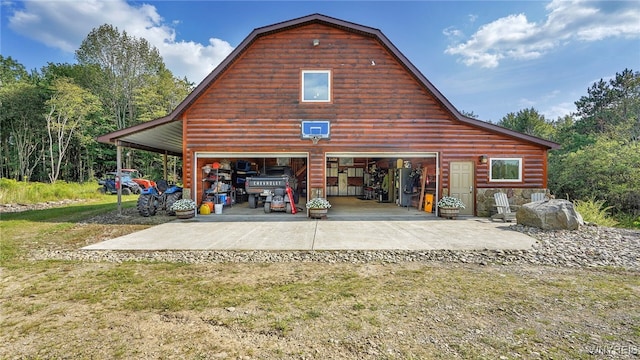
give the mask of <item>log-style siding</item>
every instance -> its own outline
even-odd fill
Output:
[[[502,184],[488,182],[488,164],[478,164],[478,156],[523,158],[523,182],[503,184],[507,187],[546,187],[546,149],[542,146],[460,122],[404,66],[376,37],[320,23],[312,23],[257,37],[243,52],[184,113],[185,184],[191,183],[193,152],[309,152],[308,175],[309,186],[319,188],[325,185],[325,152],[435,152],[440,154],[441,173],[440,186],[447,187],[449,162],[458,160],[475,161],[477,187],[498,187]],[[301,70],[331,70],[332,98],[330,103],[301,103]],[[309,140],[300,140],[300,120],[331,120],[331,139],[314,144]],[[314,38],[321,42],[316,48],[312,44]]]

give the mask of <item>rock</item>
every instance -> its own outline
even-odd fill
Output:
[[[525,204],[517,211],[516,216],[517,223],[526,226],[536,227],[546,230],[575,230],[579,229],[580,225],[585,225],[582,217],[574,208],[572,203],[566,200],[558,199],[549,199],[551,200],[539,201]]]

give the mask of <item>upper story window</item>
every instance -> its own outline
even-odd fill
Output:
[[[331,70],[302,70],[302,102],[331,102]]]
[[[522,182],[522,158],[490,158],[490,182]]]

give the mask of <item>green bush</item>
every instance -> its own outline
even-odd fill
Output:
[[[582,216],[584,221],[594,223],[602,226],[613,227],[619,224],[615,219],[610,217],[609,212],[612,208],[611,206],[604,207],[605,203],[604,200],[596,200],[593,198],[586,200],[578,200],[574,201],[574,205],[577,212]]]
[[[603,199],[614,208],[616,213],[621,212],[638,215],[640,211],[640,143],[624,142],[601,138],[591,145],[571,153],[557,155],[553,153],[549,158],[549,187],[551,192],[560,196],[576,199],[587,199],[593,197]]]
[[[631,214],[623,213],[617,213],[619,214],[615,214],[615,217],[618,222],[618,227],[633,229],[640,229],[640,216],[636,216]]]
[[[103,196],[96,190],[100,187],[97,182],[76,183],[69,183],[61,181],[52,184],[36,182],[24,182],[3,178],[0,181],[0,203],[5,204],[11,203],[30,204],[49,201],[54,201],[66,199],[94,199]]]

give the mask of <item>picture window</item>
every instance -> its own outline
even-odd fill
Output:
[[[490,182],[522,182],[522,158],[490,158]]]

